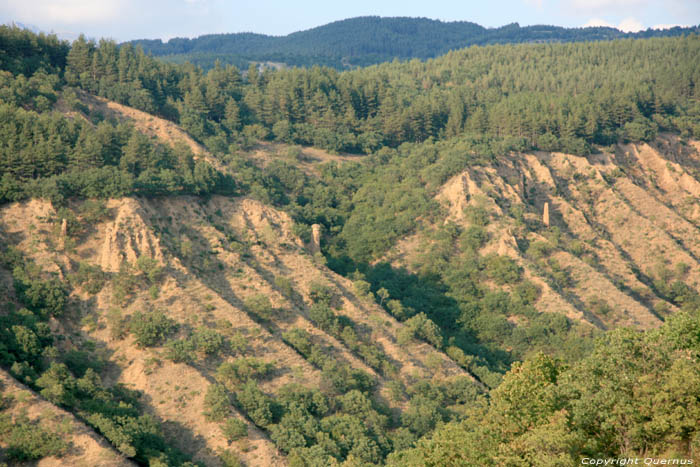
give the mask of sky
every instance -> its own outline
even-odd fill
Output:
[[[627,31],[635,31],[652,27],[659,28],[700,24],[700,0],[451,0],[354,0],[343,2],[320,0],[261,0],[251,1],[229,0],[1,0],[0,5],[0,23],[19,23],[46,32],[53,32],[64,38],[73,39],[81,32],[91,39],[105,37],[120,41],[145,38],[166,40],[173,37],[194,37],[204,34],[246,32],[280,35],[307,29],[343,19],[366,15],[423,17],[447,21],[471,21],[487,27],[496,27],[515,22],[521,25],[546,24],[570,27],[593,26],[612,26]]]

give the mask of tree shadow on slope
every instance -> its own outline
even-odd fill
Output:
[[[477,366],[485,366],[488,371],[501,374],[508,370],[514,360],[510,353],[480,341],[476,336],[476,332],[466,325],[460,323],[461,311],[458,301],[448,295],[446,286],[437,279],[412,273],[403,268],[397,268],[388,263],[379,263],[373,264],[355,262],[346,256],[341,258],[329,258],[329,266],[338,273],[347,276],[356,271],[361,272],[369,283],[372,292],[376,294],[382,288],[388,292],[388,297],[399,302],[402,313],[398,314],[396,305],[392,306],[384,304],[385,308],[400,321],[404,321],[414,315],[423,313],[438,326],[449,345],[458,347],[467,354],[477,357]]]

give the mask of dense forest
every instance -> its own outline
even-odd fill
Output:
[[[636,33],[627,33],[608,27],[568,28],[542,25],[522,27],[515,23],[496,28],[485,28],[477,24],[465,21],[445,22],[423,18],[358,17],[335,22],[323,26],[278,37],[247,33],[205,35],[194,39],[174,38],[165,43],[160,40],[138,40],[129,42],[142,47],[146,53],[177,63],[190,62],[209,70],[218,61],[247,69],[250,62],[263,63],[268,62],[290,66],[303,66],[322,65],[340,69],[356,66],[365,66],[394,60],[425,59],[437,57],[450,51],[474,45],[544,42],[573,42],[675,36],[698,32],[697,27],[656,30],[650,29]]]
[[[681,280],[656,289],[680,311],[656,331],[595,331],[556,313],[538,313],[533,306],[539,292],[514,261],[504,256],[480,254],[492,218],[483,207],[469,207],[469,227],[445,223],[432,231],[414,271],[393,267],[382,258],[397,241],[442,215],[434,197],[442,184],[468,167],[496,165],[513,153],[537,149],[583,155],[620,142],[653,141],[660,132],[674,132],[685,138],[700,138],[700,37],[694,34],[663,38],[471,47],[425,61],[391,62],[345,72],[325,67],[260,72],[254,64],[246,72],[218,63],[206,72],[192,64],[162,63],[130,44],[80,39],[71,44],[11,27],[0,27],[0,204],[32,198],[48,198],[73,229],[106,215],[102,199],[135,195],[152,199],[187,194],[205,199],[213,195],[247,196],[287,212],[295,221],[295,234],[308,241],[312,224],[320,224],[326,234],[319,261],[351,281],[359,295],[371,298],[405,327],[404,341],[419,340],[444,353],[473,376],[436,387],[422,380],[407,388],[397,381],[392,387],[405,410],[398,416],[371,395],[377,382],[368,374],[328,357],[301,328],[282,334],[283,341],[323,373],[321,389],[287,387],[276,401],[257,387],[274,369],[237,349],[234,339],[200,329],[167,344],[167,359],[196,366],[200,355],[227,351],[239,357],[236,363],[223,363],[207,396],[207,418],[221,422],[233,440],[244,436],[242,427],[227,417],[236,406],[298,467],[346,462],[367,465],[574,465],[581,457],[639,455],[698,456],[700,295]],[[85,353],[58,355],[54,342],[60,339],[49,323],[66,316],[68,290],[79,287],[101,289],[108,276],[87,265],[66,281],[48,277],[18,251],[3,245],[1,263],[10,272],[21,308],[8,307],[0,315],[0,364],[50,401],[79,415],[122,453],[144,465],[184,465],[188,457],[167,443],[157,421],[139,411],[138,395],[121,386],[106,387],[98,375],[102,361],[91,362]],[[357,332],[358,326],[339,315],[332,292],[322,285],[312,286],[309,321],[345,345],[382,378],[395,375],[385,354]],[[93,94],[175,122],[210,151],[213,161],[195,157],[186,145],[165,145],[129,125],[90,111],[80,99],[81,93]],[[263,140],[366,155],[361,162],[323,165],[314,176],[293,165],[299,150],[261,167],[242,155]],[[125,320],[116,311],[110,325],[116,340],[132,334],[140,348],[163,344],[178,328],[163,312],[145,311]],[[139,288],[138,279],[157,291],[161,270],[143,257],[134,270],[121,270],[112,278],[126,297]],[[460,23],[484,44],[505,40],[532,41],[528,28],[506,27],[495,31]],[[576,248],[564,232],[530,226],[516,206],[508,213],[555,244]],[[270,321],[275,312],[264,295],[243,303],[260,322]],[[594,32],[609,40],[613,31],[561,30],[557,41],[579,40],[578,33]],[[534,259],[546,258],[548,248],[535,244],[524,247]],[[0,418],[0,433],[15,433],[6,418]],[[85,200],[79,213],[70,215],[70,202]],[[19,450],[17,459],[42,457],[35,453]],[[555,279],[566,275],[543,260]],[[304,35],[295,37],[296,47],[308,46]],[[405,34],[402,22],[396,19],[395,34]],[[524,326],[510,327],[508,319],[522,319]],[[241,250],[246,247],[232,236],[230,244]]]

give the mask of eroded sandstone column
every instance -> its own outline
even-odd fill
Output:
[[[320,253],[321,249],[321,224],[312,224],[312,237],[310,245],[311,254]]]

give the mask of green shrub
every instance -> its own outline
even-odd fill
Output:
[[[514,260],[506,256],[494,255],[490,255],[484,259],[486,275],[500,285],[508,284],[512,284],[519,281],[521,276],[521,269]]]
[[[228,341],[228,346],[229,350],[235,354],[243,354],[247,352],[249,347],[249,339],[244,336],[240,331],[236,331],[229,336]]]
[[[221,384],[212,384],[207,389],[204,401],[204,414],[207,419],[211,421],[222,421],[231,415],[232,401],[226,388]]]
[[[353,281],[353,287],[356,294],[360,297],[365,297],[369,295],[371,291],[371,284],[362,278],[355,278]],[[362,277],[364,276],[359,275]]]
[[[464,212],[465,216],[470,224],[474,226],[484,227],[489,224],[490,218],[488,211],[482,206],[470,205],[465,208]]]
[[[335,295],[332,289],[327,285],[317,281],[313,281],[310,285],[309,296],[313,303],[318,304],[324,304],[330,307],[334,301]]]
[[[112,308],[106,312],[106,317],[112,341],[122,339],[128,334],[129,329],[128,320],[123,315],[120,309],[116,308]]]
[[[219,457],[224,467],[242,467],[243,464],[236,453],[231,450],[224,450],[219,453]]]
[[[14,420],[7,414],[1,414],[0,419],[0,434],[6,447],[6,454],[9,459],[20,462],[36,460],[51,456],[61,457],[68,452],[69,444],[58,435],[43,428],[36,422],[30,422],[26,416],[21,416]]]
[[[230,362],[225,362],[221,364],[217,370],[216,376],[217,380],[229,388],[233,388],[250,380],[256,380],[263,379],[269,376],[274,369],[274,365],[252,357],[242,357]]]
[[[192,363],[195,359],[195,343],[190,339],[180,339],[169,342],[166,346],[166,358],[177,363]]]
[[[553,249],[551,245],[547,242],[541,241],[535,241],[530,244],[527,250],[526,254],[530,257],[534,259],[541,259],[546,257],[550,255]]]
[[[90,225],[96,224],[106,219],[110,216],[110,213],[106,206],[104,200],[98,200],[86,200],[80,207],[79,212],[81,217],[84,222]]]
[[[420,437],[432,431],[438,423],[444,421],[446,417],[446,411],[442,406],[440,401],[420,395],[410,399],[409,407],[401,413],[401,421],[403,426],[407,428],[418,437]]]
[[[340,329],[339,319],[327,303],[323,302],[314,303],[309,310],[309,317],[311,321],[324,331],[334,334],[338,334]]]
[[[419,313],[403,323],[404,325],[398,333],[397,338],[398,345],[405,345],[409,343],[412,338],[416,337],[427,341],[438,349],[442,348],[443,340],[439,327],[423,313]]]
[[[225,342],[223,336],[214,330],[203,328],[195,331],[192,337],[192,340],[197,351],[209,356],[218,354],[223,347]]]
[[[515,286],[513,290],[513,297],[515,301],[520,303],[524,305],[529,305],[533,304],[539,298],[541,291],[539,287],[535,284],[528,280],[524,280]]]
[[[98,293],[104,286],[108,277],[106,273],[104,273],[100,267],[81,262],[77,272],[69,276],[69,279],[72,284],[81,286],[84,290],[93,295]]]
[[[349,364],[328,359],[323,367],[321,378],[321,387],[328,392],[339,394],[343,394],[352,390],[358,390],[362,392],[368,392],[374,387],[375,383],[372,377],[362,370],[352,368]]]
[[[276,412],[276,408],[271,398],[263,393],[257,386],[255,382],[251,380],[246,383],[241,390],[236,391],[236,403],[247,415],[255,424],[261,427],[267,427],[274,422],[273,412]]]
[[[224,435],[229,442],[235,441],[248,436],[248,428],[246,423],[240,420],[233,418],[229,418],[222,424],[222,431]]]
[[[137,259],[136,266],[146,277],[149,283],[153,285],[158,283],[161,279],[163,274],[163,268],[159,265],[157,260],[147,256],[142,256]]]
[[[160,311],[142,312],[138,311],[133,314],[129,323],[129,330],[135,337],[137,345],[141,347],[151,347],[159,344],[169,335],[177,329],[177,324]]]
[[[112,280],[114,300],[116,304],[124,304],[128,297],[138,288],[139,282],[138,278],[131,273],[131,268],[127,263],[123,263],[120,267],[119,271]]]
[[[274,309],[268,297],[262,294],[257,294],[246,298],[244,301],[244,306],[259,319],[263,321],[271,321],[274,317]]]
[[[283,333],[282,336],[283,340],[303,356],[308,358],[311,352],[312,344],[310,336],[308,332],[299,328],[294,328]]]
[[[607,302],[603,299],[595,297],[589,301],[589,305],[591,309],[596,315],[601,316],[607,316],[613,310]]]
[[[459,237],[462,248],[467,249],[472,251],[476,251],[482,247],[488,240],[488,233],[482,225],[470,225]]]
[[[40,280],[16,281],[15,286],[21,301],[30,309],[45,315],[59,316],[63,313],[67,299],[67,294],[61,281],[57,278],[53,278],[48,280]]]
[[[53,403],[66,406],[70,406],[74,403],[75,393],[74,395],[76,381],[66,365],[62,363],[52,363],[50,367],[37,379],[36,384],[41,389],[40,394]]]
[[[295,294],[295,291],[293,287],[292,282],[289,278],[282,276],[276,276],[274,282],[275,286],[279,289],[280,293],[287,298],[290,299],[294,298]]]

